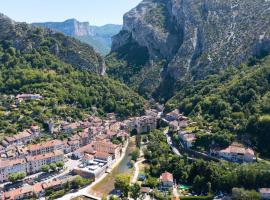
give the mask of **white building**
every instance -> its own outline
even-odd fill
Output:
[[[197,139],[196,138],[195,134],[183,131],[178,131],[180,132],[178,134],[180,138],[183,142],[186,148],[191,148],[193,146],[193,142]]]
[[[226,148],[221,150],[216,149],[212,149],[211,151],[211,155],[223,158],[224,159],[233,162],[253,162],[255,158],[255,154],[253,150],[250,148],[248,148],[244,147],[244,145],[237,143],[233,143],[233,144]]]
[[[7,181],[10,174],[20,172],[27,172],[27,164],[25,159],[18,159],[14,160],[4,160],[6,161],[0,160],[0,182],[2,182]]]
[[[44,154],[40,154],[35,156],[28,156],[26,157],[27,163],[27,172],[30,174],[35,173],[40,171],[43,165],[48,165],[46,164],[54,163],[59,161],[63,161],[64,157],[64,155],[63,151],[60,151],[58,150],[56,151]]]
[[[259,191],[260,194],[262,199],[270,199],[270,188],[260,188]]]

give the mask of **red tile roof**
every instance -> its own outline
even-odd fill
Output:
[[[168,172],[164,172],[166,173],[161,174],[160,179],[162,182],[173,182],[173,175],[170,173]]]

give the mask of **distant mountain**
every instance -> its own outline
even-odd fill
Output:
[[[112,36],[113,36],[120,32],[122,26],[120,25],[109,24],[102,26],[92,26],[87,22],[80,22],[75,19],[69,19],[63,22],[52,22],[36,23],[32,23],[34,24],[32,25],[45,27],[64,33],[65,35],[74,37],[94,47],[95,50],[104,55],[108,54],[110,52],[112,40],[111,41]]]

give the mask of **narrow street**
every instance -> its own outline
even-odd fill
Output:
[[[134,165],[135,170],[134,173],[133,177],[131,181],[132,184],[136,183],[137,179],[138,179],[139,171],[139,164],[145,161],[145,160],[143,157],[141,160],[137,161]]]
[[[181,157],[182,157],[182,155],[177,148],[177,147],[174,146],[171,138],[169,134],[169,128],[167,128],[164,130],[164,134],[167,138],[167,142],[170,146],[173,152],[177,155]]]

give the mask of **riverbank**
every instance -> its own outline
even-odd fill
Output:
[[[116,176],[123,173],[132,175],[133,173],[133,169],[130,164],[131,158],[130,153],[134,151],[135,145],[135,137],[130,137],[129,142],[129,144],[126,150],[126,152],[124,156],[118,164],[118,165],[113,168],[110,174],[109,174],[100,181],[95,184],[91,189],[92,190],[88,192],[97,196],[102,197],[102,195],[107,195],[111,194],[114,190],[114,181]]]
[[[96,195],[91,193],[91,189],[99,183],[110,174],[106,173],[104,174],[91,184],[88,186],[74,193],[69,193],[60,198],[56,199],[59,200],[68,200],[81,196],[87,195],[91,195],[96,196]],[[121,162],[124,158],[128,152],[127,151],[129,143],[129,141],[128,140],[123,149],[123,151],[124,152],[121,156],[112,166],[110,171],[114,171],[112,170],[117,167]]]

